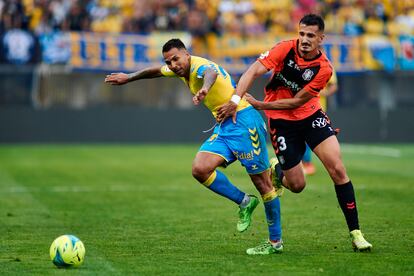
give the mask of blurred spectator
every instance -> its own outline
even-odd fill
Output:
[[[85,5],[81,5],[83,1],[75,1],[70,8],[68,15],[64,23],[64,28],[71,31],[82,31],[89,30],[90,26],[90,20],[89,15],[86,10]]]
[[[155,27],[154,22],[154,14],[148,2],[142,1],[135,1],[133,5],[133,11],[131,17],[125,18],[123,25],[123,32],[125,33],[148,34],[153,31]]]
[[[38,54],[39,49],[37,40],[31,32],[27,30],[27,21],[24,16],[23,7],[20,1],[11,1],[6,4],[2,18],[4,19],[5,31],[0,38],[0,59],[2,62],[14,64],[23,64],[38,62],[39,52]]]
[[[85,31],[147,34],[153,31],[188,31],[198,38],[205,39],[212,34],[220,35],[255,36],[265,33],[276,35],[286,33],[295,32],[297,27],[294,23],[306,13],[321,13],[325,18],[327,33],[336,33],[353,36],[365,33],[386,34],[414,33],[414,1],[410,0],[395,1],[391,0],[243,0],[122,0],[115,1],[108,0],[0,0],[0,32],[11,28],[11,19],[20,21],[22,28],[31,30],[38,35],[54,30]]]

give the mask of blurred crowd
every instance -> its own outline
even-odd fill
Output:
[[[0,0],[0,31],[4,32],[11,29],[26,29],[38,35],[56,30],[146,34],[156,31],[176,31],[185,30],[191,32],[196,37],[202,37],[211,34],[221,35],[230,34],[245,36],[256,36],[264,33],[277,34],[295,32],[298,20],[304,15],[311,12],[320,14],[326,19],[326,32],[353,36],[363,34],[383,34],[387,35],[414,34],[414,0],[250,0],[116,0]]]

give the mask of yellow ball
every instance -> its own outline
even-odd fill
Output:
[[[50,248],[50,257],[53,263],[58,267],[76,267],[82,264],[84,260],[85,252],[85,247],[80,239],[73,235],[62,235],[54,240]]]

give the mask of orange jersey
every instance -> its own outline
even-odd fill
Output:
[[[262,63],[268,70],[273,70],[273,74],[269,82],[265,88],[265,102],[272,102],[281,99],[292,98],[300,91],[304,89],[314,97],[303,105],[295,109],[273,110],[264,110],[267,117],[272,119],[301,120],[311,115],[321,108],[319,100],[319,93],[326,85],[332,74],[332,67],[325,54],[321,52],[314,58],[310,60],[304,59],[299,56],[297,48],[298,40],[283,41],[277,44],[269,51],[261,55],[258,61]]]

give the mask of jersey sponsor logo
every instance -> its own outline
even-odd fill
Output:
[[[306,69],[302,75],[302,78],[306,81],[312,80],[311,79],[314,74],[312,71],[313,70],[307,69]]]
[[[326,118],[324,118],[318,117],[320,118],[316,118],[312,123],[312,127],[315,128],[322,128],[326,126],[327,125],[327,121]]]
[[[243,152],[233,151],[233,153],[238,160],[253,160],[254,158],[254,154],[253,150],[249,152]]]
[[[259,58],[259,59],[263,59],[267,57],[269,55],[269,51],[265,51],[267,52],[262,53]]]
[[[292,68],[297,69],[295,70],[300,71],[300,67],[292,60],[288,60],[288,64],[287,65]]]
[[[301,89],[301,88],[296,82],[290,81],[286,78],[280,73],[279,73],[273,77],[281,81],[284,85],[285,86],[289,88],[293,91],[295,92],[299,92]]]

